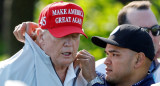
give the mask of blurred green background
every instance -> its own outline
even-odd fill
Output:
[[[37,23],[40,12],[45,6],[53,2],[58,1],[62,1],[73,2],[79,5],[83,8],[85,15],[84,17],[83,28],[88,37],[88,39],[87,39],[83,36],[81,36],[81,38],[79,50],[85,49],[91,53],[96,59],[97,60],[105,57],[104,49],[98,47],[92,44],[90,40],[92,36],[99,36],[108,37],[110,32],[118,25],[117,22],[117,17],[118,13],[122,7],[133,0],[1,0],[0,3],[0,61],[8,58],[13,55],[17,52],[22,48],[24,44],[17,41],[13,35],[13,31],[15,26],[23,22],[28,21],[33,21]],[[160,0],[153,0],[151,1],[152,5],[152,10],[156,16],[157,19],[160,25]]]

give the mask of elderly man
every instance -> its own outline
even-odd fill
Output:
[[[73,65],[73,61],[75,60],[77,52],[79,45],[80,38],[80,34],[82,34],[86,37],[87,37],[83,31],[82,28],[83,19],[84,15],[83,11],[81,7],[73,3],[65,2],[54,2],[54,3],[47,5],[41,12],[39,19],[39,28],[35,30],[37,38],[33,41],[26,33],[25,36],[26,40],[25,41],[25,46],[16,54],[9,59],[4,61],[0,63],[0,86],[5,86],[5,84],[11,81],[18,81],[23,83],[27,85],[28,86],[80,86],[85,86],[87,82],[85,80],[79,73],[80,72],[79,67],[74,67]],[[19,25],[15,28],[21,28],[21,25]]]
[[[158,57],[160,57],[160,44],[159,46],[160,38],[160,26],[159,26],[155,16],[152,11],[151,12],[150,5],[151,5],[149,1],[134,1],[130,3],[124,7],[122,9],[119,13],[118,17],[118,21],[119,25],[124,24],[131,24],[136,25],[142,27],[144,27],[149,33],[149,34],[151,37],[154,44],[155,50],[156,55],[155,56],[151,66],[149,72],[154,73],[154,78],[156,82],[160,82],[160,76],[158,79],[158,66],[160,65],[158,61]],[[104,74],[105,74],[105,65],[101,63],[104,63],[105,59],[106,58],[102,59],[96,62],[96,70]]]
[[[82,70],[84,70],[86,69],[85,73],[89,73],[88,74],[84,74],[84,76],[89,83],[88,85],[91,86],[149,86],[152,84],[154,84],[154,81],[151,73],[148,73],[149,68],[154,57],[154,48],[152,40],[148,33],[142,28],[141,28],[137,26],[129,25],[124,25],[126,24],[116,27],[115,29],[110,35],[108,39],[101,37],[97,37],[99,36],[92,37],[92,42],[96,45],[100,47],[105,48],[105,51],[107,55],[107,57],[104,63],[107,66],[105,70],[107,75],[105,76],[102,74],[96,73],[98,74],[97,76],[94,70],[94,69],[91,71],[92,70],[87,70],[88,68],[94,68],[94,66],[95,65],[86,65],[89,64],[93,64],[94,61],[87,61],[86,60],[85,65],[83,60],[86,59],[90,60],[91,59],[95,57],[87,57],[91,54],[88,53],[88,54],[84,51],[78,52],[81,53],[77,56],[82,66]]]

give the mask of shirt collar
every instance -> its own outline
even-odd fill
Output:
[[[152,61],[151,65],[148,72],[151,73],[156,69],[156,66],[155,61]]]
[[[73,80],[76,76],[75,71],[73,65],[73,61],[68,68],[65,80],[64,82],[64,86],[65,86],[65,83],[66,85],[69,81],[73,81]]]
[[[142,84],[142,83],[146,82],[152,78],[153,78],[152,74],[147,74],[147,76],[142,80],[131,86],[141,86]]]

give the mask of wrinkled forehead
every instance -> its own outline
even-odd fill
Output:
[[[80,36],[82,34],[78,33],[73,33],[66,35],[67,36]],[[65,37],[65,36],[64,35],[64,37]]]
[[[138,10],[133,8],[129,8],[131,9],[128,9],[127,14],[128,15],[126,15],[129,22],[130,23],[134,25],[136,25],[142,27],[152,27],[154,25],[158,24],[157,20],[155,16],[151,10],[152,9],[146,9],[142,10],[144,9]]]

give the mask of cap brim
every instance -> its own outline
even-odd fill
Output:
[[[55,37],[58,38],[63,37],[70,34],[77,33],[83,34],[86,38],[88,38],[84,32],[83,32],[82,28],[81,28],[74,26],[62,26],[64,27],[59,27],[51,29],[48,29],[51,34]]]
[[[108,39],[102,37],[96,36],[94,36],[91,38],[92,42],[93,43],[98,46],[104,48],[106,48],[106,45],[109,44],[117,46],[120,46],[116,41]]]

